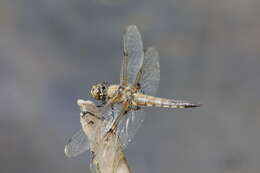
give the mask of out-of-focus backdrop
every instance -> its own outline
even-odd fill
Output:
[[[165,97],[188,100],[203,103],[203,108],[183,110],[148,109],[146,120],[126,151],[127,158],[133,172],[140,173],[260,173],[260,25],[260,0],[220,0],[216,1],[200,0],[151,0],[147,1],[133,0],[58,0],[0,0],[0,7],[0,173],[25,173],[84,173],[89,172],[89,153],[85,153],[78,158],[67,159],[63,153],[65,141],[80,128],[79,119],[79,109],[76,103],[77,98],[90,99],[89,88],[98,81],[118,82],[122,52],[121,38],[124,28],[130,24],[137,24],[142,34],[145,46],[154,46],[160,51],[161,81],[158,95]]]

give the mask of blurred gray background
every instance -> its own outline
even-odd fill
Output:
[[[158,96],[187,100],[203,103],[203,108],[182,110],[147,109],[147,119],[126,151],[128,161],[133,172],[144,173],[260,173],[260,167],[260,57],[260,0],[164,0],[160,1],[120,0],[0,0],[0,6],[0,169],[2,173],[24,172],[29,173],[84,173],[89,172],[89,153],[85,153],[80,157],[69,159],[63,153],[65,141],[80,128],[79,119],[79,109],[76,103],[77,98],[90,99],[89,91],[92,85],[100,81],[118,82],[122,52],[121,38],[124,28],[130,24],[137,24],[142,34],[145,46],[154,46],[160,51],[161,81]]]

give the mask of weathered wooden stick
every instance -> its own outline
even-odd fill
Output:
[[[102,118],[101,112],[93,102],[89,101],[82,100],[78,100],[78,105],[80,106],[81,112],[80,120],[83,130],[87,136],[90,142],[90,149],[92,154],[91,167],[91,171],[97,173],[130,173],[130,170],[118,136],[115,131],[110,132],[106,135],[101,135],[101,131],[102,127],[106,125],[106,121]]]

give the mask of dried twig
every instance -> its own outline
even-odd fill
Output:
[[[92,154],[91,167],[91,171],[99,173],[130,173],[130,170],[118,136],[115,132],[108,132],[106,136],[101,135],[101,129],[106,123],[106,121],[102,119],[101,113],[94,103],[90,101],[78,100],[78,105],[80,106],[81,112],[80,120],[83,130],[87,136],[90,142],[90,149]]]

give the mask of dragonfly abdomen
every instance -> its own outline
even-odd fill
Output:
[[[135,103],[139,106],[155,107],[170,108],[187,108],[198,107],[201,105],[197,104],[189,103],[189,102],[181,100],[177,100],[162,98],[146,95],[140,93],[136,93],[138,94],[135,94],[134,99]]]

